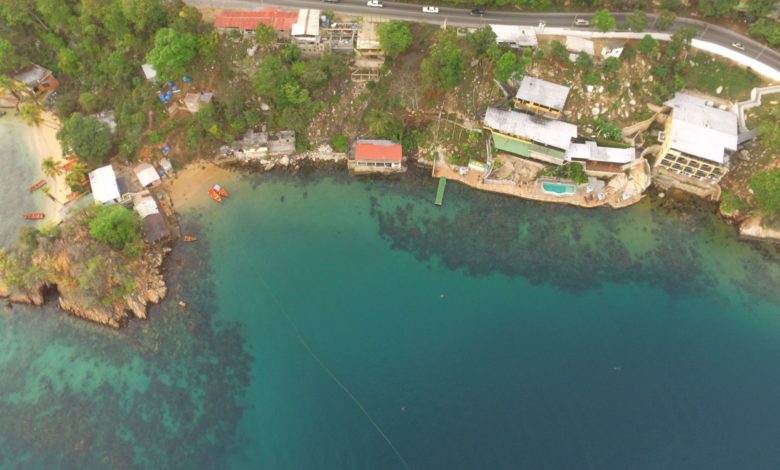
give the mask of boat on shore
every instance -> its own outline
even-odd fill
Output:
[[[45,214],[41,212],[35,212],[33,213],[28,213],[23,215],[24,218],[30,220],[37,220],[45,218]]]
[[[39,189],[45,185],[46,184],[46,180],[42,179],[33,185],[29,188],[29,192],[33,192]]]
[[[218,192],[212,187],[208,192],[209,196],[216,201],[216,202],[221,203],[223,202],[222,198]]]
[[[193,242],[198,240],[199,239],[195,236],[184,236],[183,239],[184,242]]]
[[[219,184],[215,184],[212,189],[213,189],[222,197],[229,197],[229,193],[220,185]]]

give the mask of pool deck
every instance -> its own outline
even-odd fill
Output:
[[[483,172],[471,171],[462,176],[457,168],[445,163],[438,162],[433,169],[433,176],[437,178],[444,176],[449,180],[457,181],[475,189],[522,198],[529,200],[572,205],[587,208],[606,206],[617,208],[627,207],[640,201],[643,196],[643,190],[635,193],[629,198],[624,200],[621,196],[623,190],[617,190],[615,186],[620,187],[619,183],[607,185],[606,198],[602,200],[598,200],[593,193],[587,194],[582,187],[578,187],[574,194],[570,196],[553,195],[544,191],[538,181],[524,184],[491,184],[482,181]],[[644,167],[640,165],[633,173],[644,178]],[[629,180],[623,186],[632,184],[638,186],[639,184]]]

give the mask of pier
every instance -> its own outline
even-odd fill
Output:
[[[443,176],[439,177],[439,182],[435,202],[436,205],[441,206],[443,202],[443,200],[447,179]]]

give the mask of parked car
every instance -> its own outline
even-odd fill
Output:
[[[582,18],[576,18],[574,23],[576,27],[577,26],[589,26],[590,24],[589,20]]]
[[[421,8],[424,13],[432,13],[434,14],[439,13],[439,9],[438,7],[430,6],[425,6]]]
[[[472,9],[469,13],[473,16],[485,16],[486,12],[484,9]]]
[[[745,51],[745,45],[739,42],[735,42],[731,44],[733,48],[743,51]]]
[[[370,0],[367,2],[367,6],[372,7],[377,7],[382,8],[383,6],[383,5],[380,0]]]

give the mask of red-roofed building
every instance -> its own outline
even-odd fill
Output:
[[[298,18],[298,12],[288,12],[273,8],[268,8],[260,11],[224,11],[215,19],[214,24],[215,28],[222,30],[231,29],[238,29],[247,32],[254,31],[261,22],[272,27],[278,34],[289,35]]]
[[[393,172],[406,170],[403,164],[402,144],[386,140],[359,140],[355,142],[353,158],[349,162],[349,168],[357,173],[374,172]]]

